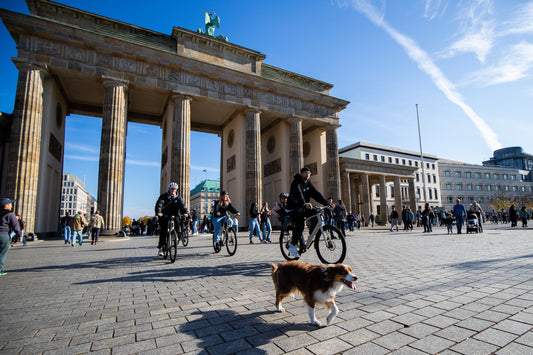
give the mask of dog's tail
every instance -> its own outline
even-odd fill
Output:
[[[271,263],[271,275],[274,283],[276,283],[276,278],[277,280],[276,274],[277,276],[278,265]]]

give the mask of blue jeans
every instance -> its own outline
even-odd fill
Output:
[[[249,240],[252,241],[254,231],[256,231],[259,240],[263,240],[261,238],[261,234],[258,218],[251,218],[249,224],[249,228],[250,232],[249,236]]]
[[[69,226],[65,226],[63,229],[63,235],[65,244],[66,244],[70,241],[72,236],[71,229]]]
[[[269,219],[267,219],[266,222],[264,220],[261,224],[263,236],[263,240],[266,241],[270,242],[270,237],[272,229],[271,224]]]
[[[1,233],[0,236],[0,270],[3,270],[5,260],[10,247],[10,236],[6,233]]]
[[[76,242],[76,239],[79,234],[79,243],[80,247],[82,245],[83,235],[82,236],[83,230],[78,230],[80,231],[72,231],[72,240],[71,242],[73,246]]]
[[[221,237],[221,228],[223,223],[227,220],[228,222],[228,228],[230,228],[234,225],[231,219],[227,219],[227,217],[225,216],[221,216],[219,217],[213,217],[212,222],[213,220],[214,236],[214,240],[216,243],[220,241]]]
[[[197,226],[198,222],[199,221],[193,221],[192,224],[192,230],[193,234],[198,234]]]
[[[463,216],[456,216],[456,223],[457,229],[457,233],[461,233],[461,230],[463,222]]]

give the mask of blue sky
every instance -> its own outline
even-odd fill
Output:
[[[533,1],[497,0],[460,1],[406,0],[374,1],[355,0],[227,1],[142,1],[62,0],[61,3],[170,35],[173,26],[195,30],[204,25],[204,11],[214,12],[221,17],[221,26],[216,33],[228,36],[231,42],[266,54],[265,63],[334,84],[331,95],[352,102],[341,114],[338,135],[339,147],[362,141],[414,151],[419,151],[416,111],[418,103],[424,153],[444,158],[479,164],[492,156],[493,149],[510,146],[521,146],[529,153],[533,153]],[[158,195],[161,142],[159,127],[128,124],[124,213],[132,218],[153,213],[153,205]],[[89,192],[96,197],[101,122],[99,118],[71,116],[67,120],[67,132],[65,146],[65,171],[84,178]],[[191,137],[191,186],[206,178],[219,179],[219,137],[194,132]],[[10,58],[16,56],[15,44],[2,24],[0,28],[1,55],[0,60],[0,111],[9,113],[13,110],[17,71]],[[29,13],[23,0],[0,0],[0,7],[20,12]]]

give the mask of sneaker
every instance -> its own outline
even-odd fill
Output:
[[[159,249],[158,254],[158,256],[162,257],[163,255],[164,257],[164,253],[163,249]]]
[[[299,254],[296,246],[291,244],[290,243],[288,250],[291,255],[296,258],[299,258]]]
[[[97,241],[96,243],[95,241],[94,245],[98,245]]]
[[[250,239],[249,244],[253,244],[255,243],[251,240]]]
[[[0,276],[7,274],[7,273],[1,270],[0,271]]]

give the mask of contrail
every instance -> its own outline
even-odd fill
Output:
[[[459,106],[472,121],[483,137],[489,147],[492,151],[503,148],[495,133],[486,123],[470,106],[465,103],[463,98],[456,89],[454,84],[448,80],[426,52],[417,45],[415,41],[392,28],[376,10],[374,6],[365,0],[352,0],[353,9],[362,13],[372,22],[384,30],[399,44],[404,48],[410,58],[416,62],[421,70],[430,76],[433,82],[443,93],[450,101]]]

